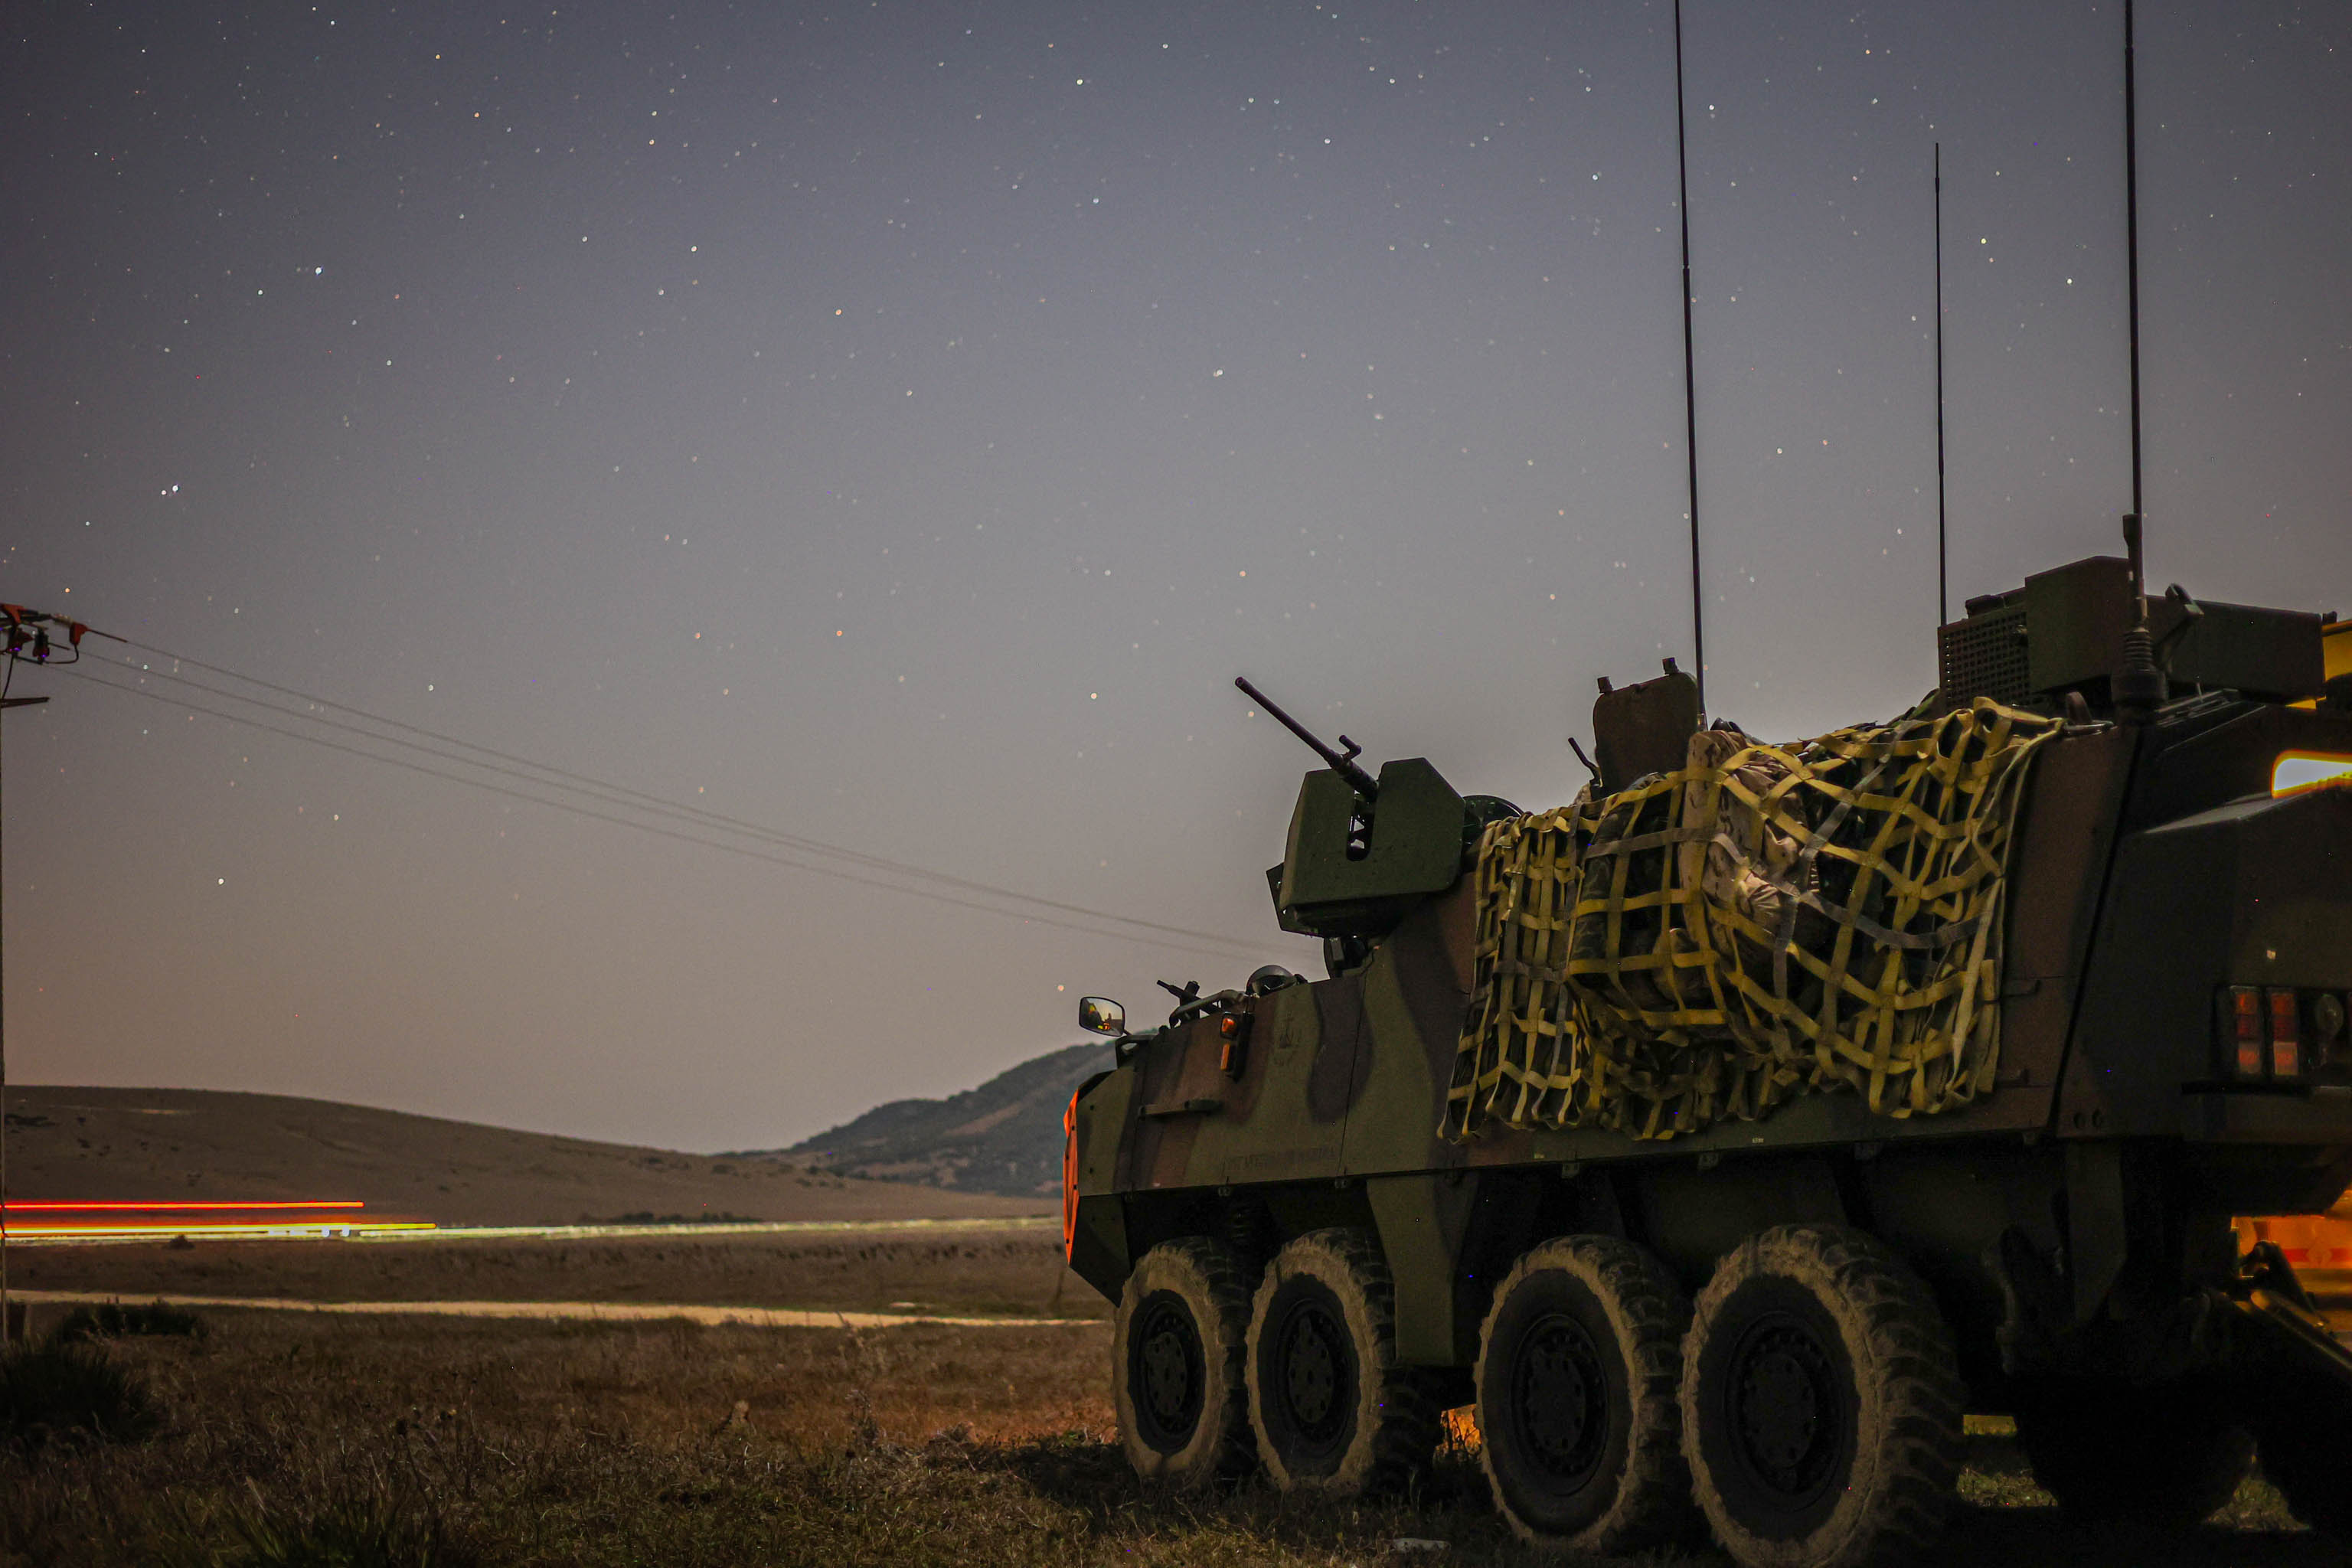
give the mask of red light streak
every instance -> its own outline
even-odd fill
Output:
[[[32,1201],[28,1204],[7,1204],[7,1213],[96,1213],[106,1208],[128,1208],[135,1213],[179,1213],[195,1208],[243,1208],[247,1211],[262,1211],[266,1208],[368,1208],[361,1199],[288,1199],[278,1205],[260,1200],[257,1204],[236,1204],[227,1199],[199,1199],[183,1204],[143,1204],[127,1199],[108,1199],[89,1204],[56,1204],[52,1201]]]
[[[56,1201],[13,1201],[5,1205],[5,1212],[86,1212],[107,1211],[168,1212],[215,1210],[270,1211],[284,1210],[355,1209],[364,1207],[363,1200],[221,1201],[168,1201],[150,1202],[121,1200],[78,1202]]]

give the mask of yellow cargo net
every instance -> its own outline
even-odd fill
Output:
[[[1840,731],[1783,750],[1725,728],[1694,735],[1684,767],[1546,813],[1494,823],[1484,834],[1475,871],[1477,952],[1475,984],[1440,1132],[1458,1141],[1496,1121],[1510,1128],[1601,1127],[1651,1140],[1694,1132],[1727,1116],[1753,1121],[1798,1092],[1852,1089],[1876,1112],[1903,1118],[1966,1104],[1991,1089],[1998,1058],[2001,912],[2007,848],[2029,757],[2060,723],[1979,699],[1968,710]]]

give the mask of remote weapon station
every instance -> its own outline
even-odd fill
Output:
[[[1080,1088],[1066,1117],[1065,1237],[1071,1267],[1118,1305],[1112,1376],[1124,1447],[1140,1474],[1182,1487],[1262,1468],[1279,1487],[1357,1494],[1405,1485],[1430,1461],[1444,1409],[1472,1405],[1496,1504],[1522,1536],[1600,1553],[1625,1553],[1707,1532],[1747,1568],[1834,1568],[1911,1559],[1932,1543],[1954,1502],[1963,1412],[2011,1413],[2037,1478],[2070,1512],[2190,1525],[2226,1501],[2256,1458],[2301,1520],[2352,1541],[2352,1363],[2273,1246],[2242,1250],[2231,1216],[2320,1214],[2352,1184],[2352,628],[2327,616],[2147,594],[2136,516],[2122,555],[2075,561],[1969,604],[1937,636],[1940,688],[1905,717],[1778,747],[1707,719],[1689,673],[1600,690],[1591,780],[1572,805],[1539,814],[1455,789],[1423,758],[1366,768],[1242,687],[1317,750],[1268,882],[1280,927],[1323,940],[1325,977],[1262,967],[1235,990],[1184,989],[1163,1026],[1131,1029],[1116,1002],[1086,998],[1080,1022],[1116,1038],[1115,1068]]]

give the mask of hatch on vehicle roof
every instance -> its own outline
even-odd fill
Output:
[[[1663,675],[1628,687],[1615,688],[1608,678],[1601,678],[1592,716],[1601,790],[1612,794],[1649,773],[1675,771],[1684,765],[1691,738],[1701,726],[1697,682],[1668,658]]]

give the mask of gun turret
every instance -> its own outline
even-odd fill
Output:
[[[1234,684],[1325,761],[1328,766],[1343,779],[1359,798],[1369,805],[1377,801],[1379,787],[1377,781],[1352,760],[1361,753],[1361,747],[1342,733],[1339,738],[1345,750],[1336,752],[1266,697],[1246,677],[1236,677]]]
[[[1361,749],[1345,734],[1339,737],[1344,751],[1327,745],[1270,700],[1246,678],[1236,678],[1234,685],[1299,738],[1328,765],[1306,775],[1292,816],[1283,862],[1266,873],[1282,929],[1352,944],[1360,961],[1365,940],[1381,937],[1415,904],[1453,886],[1469,863],[1486,823],[1519,815],[1518,808],[1494,796],[1461,796],[1423,758],[1401,758],[1383,763],[1377,779],[1354,762]]]

